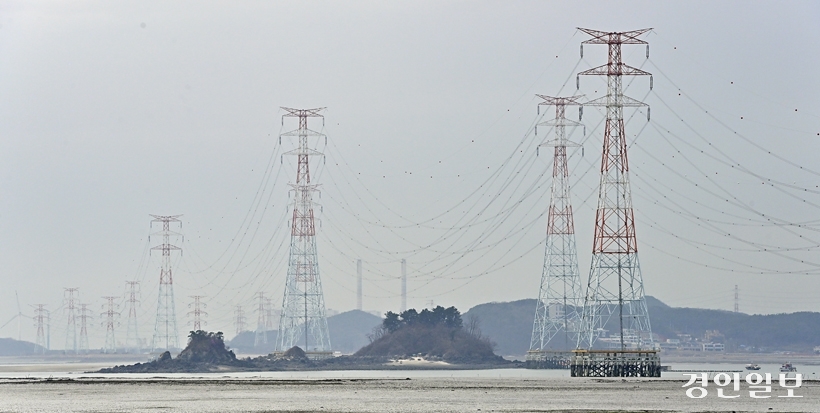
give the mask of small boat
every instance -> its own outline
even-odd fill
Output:
[[[747,364],[745,367],[746,370],[760,370],[761,368],[759,365],[755,364]]]
[[[783,372],[795,372],[798,370],[790,363],[785,363],[781,366],[780,371]]]

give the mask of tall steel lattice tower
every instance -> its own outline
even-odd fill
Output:
[[[178,218],[183,215],[166,216],[150,215],[154,218],[151,222],[151,226],[155,223],[162,223],[162,230],[150,235],[161,235],[163,240],[162,244],[152,247],[151,250],[160,250],[162,254],[156,322],[152,343],[152,351],[163,349],[167,350],[179,348],[177,323],[173,290],[173,281],[171,265],[171,251],[181,251],[181,248],[170,243],[171,236],[182,238],[181,234],[170,229],[171,223],[177,223],[181,229],[182,221]]]
[[[77,342],[76,317],[75,311],[79,293],[77,288],[64,288],[64,293],[68,297],[64,297],[67,319],[66,337],[65,352],[73,351],[76,355],[78,353]]]
[[[193,309],[187,313],[188,316],[193,317],[192,321],[190,323],[192,326],[194,331],[200,331],[203,324],[207,324],[207,321],[202,320],[203,316],[207,316],[209,314],[201,309],[207,307],[207,304],[201,302],[201,299],[205,297],[200,295],[191,296],[189,297],[194,299],[193,303],[188,304],[188,307]]]
[[[241,305],[237,305],[235,308],[235,314],[236,318],[235,319],[236,334],[237,336],[242,332],[246,331],[246,320],[245,313]]]
[[[256,297],[258,300],[258,306],[256,310],[257,314],[257,325],[255,333],[254,347],[259,346],[263,344],[267,344],[267,331],[266,318],[268,314],[266,307],[266,300],[264,292],[257,292]]]
[[[136,307],[139,301],[137,297],[139,285],[139,281],[126,281],[128,288],[128,298],[126,302],[128,303],[128,317],[126,331],[125,351],[128,352],[134,351],[136,353],[141,353],[141,343],[138,332],[138,327]]]
[[[107,301],[102,307],[106,310],[100,314],[101,316],[105,316],[106,320],[100,324],[106,327],[106,334],[104,352],[107,353],[116,353],[115,324],[119,324],[115,320],[115,316],[119,316],[120,313],[115,311],[116,306],[114,302],[115,296],[107,296],[101,297]]]
[[[537,301],[530,348],[530,352],[538,352],[546,350],[569,350],[576,345],[580,324],[583,296],[577,254],[573,214],[570,197],[569,174],[567,160],[567,147],[577,147],[581,145],[568,141],[566,128],[581,126],[581,124],[566,118],[566,106],[581,104],[577,101],[583,96],[555,97],[536,95],[545,100],[538,105],[555,105],[556,118],[537,124],[554,127],[555,137],[538,146],[554,147],[553,177],[546,235],[546,249],[538,301]]]
[[[47,349],[45,330],[46,323],[49,317],[48,312],[45,308],[45,304],[35,304],[35,314],[34,319],[36,323],[37,331],[35,345],[35,353],[38,349],[44,355]]]
[[[298,137],[299,143],[298,149],[285,153],[298,156],[296,184],[292,184],[294,194],[289,259],[280,324],[280,328],[276,347],[276,351],[285,351],[294,346],[303,343],[305,352],[320,353],[330,353],[331,346],[325,310],[325,304],[319,270],[315,231],[313,194],[318,191],[318,185],[311,183],[309,168],[309,157],[323,154],[308,147],[308,138],[326,137],[321,133],[308,129],[308,118],[317,117],[324,121],[324,117],[320,112],[325,108],[305,109],[283,108],[287,113],[282,116],[283,123],[285,117],[297,117],[299,122],[298,129],[282,134],[285,137]],[[300,340],[304,335],[304,341]]]
[[[608,63],[579,73],[577,82],[581,75],[599,75],[607,77],[607,95],[585,103],[584,106],[605,106],[606,114],[598,204],[596,214],[592,260],[583,313],[583,328],[578,344],[578,348],[629,349],[649,349],[654,348],[638,258],[637,241],[628,172],[627,147],[623,113],[623,107],[647,107],[644,103],[623,95],[622,76],[646,75],[652,77],[649,73],[622,63],[622,44],[646,44],[648,57],[648,43],[637,38],[652,29],[645,29],[626,32],[605,32],[579,28],[583,32],[593,37],[581,43],[581,54],[583,58],[583,44],[608,44]],[[614,331],[610,337],[604,337],[607,331]]]
[[[89,314],[88,304],[80,304],[79,316],[81,323],[79,343],[79,347],[78,351],[82,353],[88,353],[89,350],[88,335],[87,327],[88,323],[88,319],[92,318]]]

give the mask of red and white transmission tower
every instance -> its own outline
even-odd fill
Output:
[[[566,118],[566,106],[573,105],[580,106],[578,100],[583,96],[555,97],[536,95],[545,100],[538,105],[555,105],[555,118],[538,124],[553,127],[555,137],[538,146],[554,147],[553,177],[546,235],[546,245],[545,256],[528,357],[537,357],[544,350],[569,350],[577,344],[577,335],[579,330],[583,297],[577,254],[573,214],[570,197],[569,173],[567,159],[567,147],[577,147],[581,145],[568,141],[566,127],[583,126],[579,123]],[[552,340],[561,333],[563,338],[560,342]]]
[[[297,171],[295,184],[291,184],[294,194],[292,209],[290,250],[280,325],[276,348],[277,351],[285,351],[298,344],[304,335],[304,351],[329,354],[331,347],[318,261],[314,212],[313,194],[318,191],[318,185],[311,183],[309,157],[324,155],[309,147],[309,138],[326,138],[324,134],[308,129],[308,118],[325,118],[320,112],[325,108],[305,109],[283,108],[287,113],[282,116],[282,123],[286,117],[296,117],[299,123],[298,129],[283,134],[279,137],[298,137],[299,148],[285,153],[298,156]]]
[[[207,321],[202,320],[203,316],[207,316],[209,314],[201,309],[206,308],[208,304],[200,302],[204,296],[199,295],[189,296],[194,299],[193,303],[188,304],[188,308],[192,308],[192,310],[187,313],[188,316],[192,316],[193,320],[188,324],[192,324],[194,331],[200,331],[202,324],[207,324]]]
[[[163,239],[162,244],[152,247],[151,250],[160,250],[162,254],[162,263],[160,274],[158,302],[155,329],[152,341],[152,351],[163,349],[167,350],[179,348],[179,342],[173,290],[173,280],[171,264],[171,251],[182,251],[180,247],[170,244],[171,235],[182,239],[181,233],[170,230],[171,223],[177,223],[181,229],[182,221],[178,218],[183,215],[166,216],[150,215],[154,218],[151,222],[151,226],[155,223],[162,223],[162,230],[150,235],[161,235]]]
[[[236,333],[237,337],[242,332],[246,331],[246,320],[245,313],[241,305],[237,305],[235,309],[235,321]]]
[[[587,102],[583,106],[605,106],[606,114],[599,193],[594,233],[593,254],[583,314],[583,327],[578,348],[589,348],[651,349],[656,347],[652,337],[638,257],[637,240],[628,171],[627,146],[623,112],[623,107],[648,107],[645,103],[623,95],[622,76],[649,75],[651,89],[651,74],[622,63],[622,44],[646,44],[648,57],[648,43],[637,38],[652,29],[645,29],[626,32],[607,32],[578,28],[583,32],[593,37],[581,44],[581,57],[584,44],[603,44],[608,46],[608,63],[582,72],[577,75],[599,75],[607,77],[607,95]],[[618,337],[600,338],[598,333],[604,329],[612,330],[611,318],[617,316]]]
[[[100,324],[106,327],[106,334],[104,352],[107,353],[116,353],[115,324],[119,326],[119,323],[115,321],[115,316],[119,316],[121,314],[115,311],[116,306],[113,299],[119,298],[114,296],[105,296],[101,298],[106,299],[106,303],[102,305],[105,311],[101,313],[101,316],[105,316],[106,320]]]
[[[35,307],[35,314],[34,319],[36,323],[37,331],[35,345],[35,352],[40,351],[43,355],[48,349],[48,345],[45,332],[49,316],[44,304],[37,304],[32,307]]]
[[[257,292],[255,298],[258,299],[258,306],[256,310],[257,314],[257,325],[255,335],[254,346],[256,347],[263,344],[267,344],[267,340],[266,317],[268,312],[266,308],[266,300],[264,292]]]
[[[137,313],[136,308],[139,301],[137,297],[139,286],[139,281],[126,281],[128,288],[128,297],[126,301],[128,306],[128,314],[126,340],[125,344],[126,352],[134,351],[136,353],[141,353],[141,341],[139,337],[138,330]]]
[[[88,304],[79,304],[80,308],[78,317],[80,318],[81,322],[79,345],[78,351],[82,353],[88,353],[89,349],[88,337],[87,324],[88,326],[87,320],[94,317],[89,315],[89,309],[87,308]]]
[[[65,352],[72,351],[76,354],[78,353],[76,323],[76,316],[75,312],[79,293],[78,288],[64,288],[64,297],[67,316],[66,341],[64,349]]]

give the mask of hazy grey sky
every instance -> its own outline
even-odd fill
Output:
[[[186,331],[189,295],[207,295],[209,328],[233,333],[233,305],[253,306],[252,296],[260,290],[281,304],[287,252],[287,183],[294,179],[294,159],[279,157],[296,143],[276,136],[296,126],[282,121],[280,107],[327,107],[325,124],[310,123],[329,137],[314,144],[328,156],[313,163],[314,179],[323,185],[318,246],[327,307],[344,312],[355,307],[355,258],[365,260],[365,310],[398,310],[400,259],[408,259],[410,306],[455,305],[464,310],[478,303],[536,297],[541,272],[551,161],[549,151],[534,151],[549,132],[543,127],[535,137],[531,126],[553,110],[536,115],[536,94],[602,96],[605,79],[585,77],[575,91],[575,72],[606,63],[605,46],[587,46],[581,60],[578,45],[587,37],[575,29],[628,30],[650,27],[650,60],[641,46],[625,47],[624,61],[654,74],[654,91],[646,78],[625,81],[628,95],[651,104],[653,119],[627,109],[632,184],[641,262],[647,293],[672,305],[732,309],[733,285],[740,285],[742,312],[820,311],[820,164],[820,82],[815,72],[820,65],[820,6],[815,2],[182,2],[0,2],[0,323],[14,316],[16,291],[23,311],[31,316],[30,304],[44,303],[53,311],[52,346],[61,346],[63,287],[80,287],[80,299],[94,310],[91,347],[102,345],[101,295],[123,295],[126,280],[141,280],[140,335],[151,340],[157,296],[159,254],[147,255],[150,214],[183,214],[184,255],[176,260],[175,291],[180,331]],[[570,158],[580,266],[584,284],[588,275],[601,143],[601,113],[589,107],[583,114],[588,133],[571,136],[585,145]],[[35,331],[26,319],[22,337],[33,341]],[[0,336],[17,336],[14,322]]]

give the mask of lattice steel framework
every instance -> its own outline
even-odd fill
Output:
[[[235,308],[235,323],[236,333],[237,337],[242,332],[246,331],[246,320],[245,313],[241,305],[237,305]]]
[[[264,292],[257,292],[255,298],[258,299],[258,306],[256,310],[257,316],[257,324],[254,341],[254,347],[259,346],[268,342],[267,335],[267,331],[266,318],[268,314],[266,307],[266,300]]]
[[[137,353],[141,353],[141,342],[139,337],[136,306],[139,301],[137,296],[139,285],[139,281],[126,281],[128,288],[128,298],[126,301],[128,305],[128,321],[127,319],[125,350],[127,352],[133,351]]]
[[[64,295],[68,295],[64,298],[67,318],[66,339],[66,343],[64,349],[65,352],[72,351],[76,354],[78,353],[77,340],[76,319],[76,315],[75,311],[79,293],[78,288],[64,288]]]
[[[637,240],[628,171],[627,146],[623,113],[623,107],[648,107],[642,102],[623,95],[622,76],[650,76],[650,89],[652,81],[649,73],[622,63],[622,44],[646,44],[648,57],[648,42],[637,38],[652,29],[645,29],[626,32],[607,32],[578,28],[583,32],[593,37],[581,44],[581,57],[584,44],[603,44],[608,46],[608,60],[607,64],[578,73],[578,83],[581,75],[599,75],[607,77],[607,95],[587,102],[583,106],[605,106],[606,118],[602,157],[599,194],[594,233],[593,254],[583,313],[583,325],[578,344],[579,348],[645,349],[654,348],[638,257]],[[613,337],[603,337],[604,330],[617,329]]]
[[[554,127],[554,138],[538,146],[554,147],[554,155],[551,194],[546,235],[546,249],[538,300],[536,308],[530,347],[530,352],[548,350],[568,350],[576,345],[580,322],[583,297],[577,254],[573,214],[570,198],[569,171],[567,161],[567,147],[579,147],[579,144],[568,141],[566,127],[583,126],[579,123],[566,118],[566,106],[581,104],[577,101],[583,96],[555,97],[536,95],[545,100],[538,105],[550,105],[555,106],[555,118],[537,125]]]
[[[291,184],[294,195],[292,208],[290,253],[279,331],[276,347],[276,351],[285,351],[298,344],[304,344],[306,352],[331,352],[331,346],[326,316],[324,299],[319,269],[315,233],[313,193],[318,191],[318,185],[310,183],[309,157],[324,155],[308,147],[309,138],[326,138],[324,134],[308,129],[308,118],[315,117],[325,119],[321,112],[325,108],[305,109],[282,108],[287,113],[282,116],[282,123],[286,117],[297,117],[299,122],[298,129],[282,134],[281,137],[297,137],[299,141],[299,148],[285,153],[298,156],[296,184]]]
[[[119,316],[121,314],[115,311],[116,305],[113,300],[118,297],[110,296],[102,297],[107,301],[102,307],[107,310],[103,312],[100,315],[105,316],[106,320],[100,324],[106,327],[106,334],[104,352],[107,353],[116,353],[115,325],[120,324],[115,321],[115,316]]]
[[[207,307],[207,304],[200,301],[206,296],[198,295],[194,295],[189,297],[195,300],[193,303],[188,304],[188,308],[192,308],[193,309],[186,314],[193,319],[188,323],[192,326],[194,331],[200,331],[203,324],[207,325],[207,321],[201,319],[209,314],[202,309]]]
[[[37,330],[35,345],[35,352],[39,349],[43,355],[48,350],[47,345],[45,331],[45,327],[49,317],[48,312],[45,308],[45,304],[35,304],[35,313],[34,320],[36,324]]]
[[[150,215],[154,218],[151,222],[151,226],[155,223],[162,223],[162,230],[150,235],[162,235],[162,244],[152,247],[151,250],[160,250],[162,254],[156,322],[152,342],[152,352],[158,350],[169,350],[179,348],[178,328],[175,310],[171,256],[171,251],[183,251],[180,247],[170,244],[171,236],[182,238],[182,234],[171,230],[172,222],[182,227],[181,215],[168,216]]]
[[[88,334],[87,327],[88,323],[88,319],[93,318],[93,317],[89,315],[89,309],[87,308],[88,304],[79,304],[80,308],[80,313],[78,317],[81,322],[79,345],[78,352],[87,354],[89,350]]]

